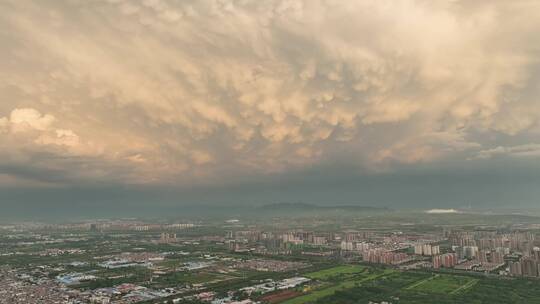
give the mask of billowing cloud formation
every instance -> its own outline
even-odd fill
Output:
[[[48,129],[55,119],[52,115],[41,115],[37,110],[29,108],[23,109],[14,109],[11,113],[9,121],[16,130],[19,126],[23,128],[30,128],[43,131]]]
[[[0,155],[0,173],[13,179],[29,180],[52,185],[81,181],[85,182],[112,181],[123,183],[192,183],[246,174],[265,174],[305,168],[339,160],[367,170],[390,170],[398,164],[434,163],[449,158],[480,162],[503,150],[504,154],[538,156],[540,105],[540,3],[533,1],[377,1],[287,0],[261,1],[237,0],[173,1],[160,0],[58,1],[7,0],[0,3]],[[511,145],[531,148],[534,153],[521,153],[521,148],[496,148]]]

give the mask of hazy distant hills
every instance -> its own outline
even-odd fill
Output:
[[[191,214],[197,216],[202,216],[206,215],[213,216],[230,216],[234,217],[239,216],[261,217],[276,216],[314,216],[318,215],[322,216],[327,215],[333,216],[350,215],[373,214],[387,213],[394,210],[384,207],[346,205],[326,205],[324,206],[306,203],[272,203],[272,204],[245,206],[217,205],[210,206],[206,205],[195,205],[182,207],[181,211],[183,215]]]
[[[255,208],[265,212],[276,213],[314,213],[312,212],[321,213],[325,213],[332,212],[330,213],[343,212],[361,212],[365,213],[376,212],[382,212],[391,211],[391,209],[384,207],[363,206],[347,205],[323,206],[305,203],[275,203],[261,206],[257,208]]]

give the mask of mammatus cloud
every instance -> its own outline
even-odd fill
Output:
[[[3,160],[12,169],[0,171],[5,177],[68,185],[72,180],[130,183],[197,183],[251,174],[286,172],[341,160],[368,171],[389,170],[396,164],[436,163],[449,157],[476,162],[498,153],[538,155],[530,152],[539,134],[540,26],[540,4],[529,1],[496,1],[481,3],[466,1],[312,1],[290,0],[258,1],[210,0],[193,2],[160,0],[54,1],[5,1],[0,6],[0,137]],[[61,176],[53,180],[36,176],[51,170]],[[515,148],[502,148],[510,137]]]

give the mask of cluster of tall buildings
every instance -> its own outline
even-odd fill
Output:
[[[327,246],[334,239],[334,234],[330,233],[316,233],[309,231],[279,231],[275,232],[271,231],[263,231],[256,229],[228,231],[227,230],[224,241],[232,251],[237,251],[254,250],[260,253],[267,254],[289,254],[291,249],[302,247],[303,245],[318,246]]]
[[[161,243],[165,244],[168,243],[173,243],[177,242],[177,238],[176,233],[169,233],[163,232],[162,234],[161,232],[160,238],[158,242]]]
[[[372,249],[362,253],[363,260],[366,262],[374,263],[391,265],[395,265],[403,263],[411,260],[411,257],[405,253],[401,252],[386,251],[382,249]]]
[[[495,231],[476,231],[474,232],[451,232],[448,238],[451,244],[451,245],[461,247],[477,247],[478,250],[495,250],[502,251],[501,248],[505,248],[507,252],[513,251],[514,252],[520,252],[525,254],[532,251],[534,247],[535,235],[529,232],[519,232],[504,234],[500,234]]]
[[[103,220],[87,223],[53,225],[47,226],[47,229],[71,230],[80,229],[82,230],[87,229],[91,231],[124,231],[128,230],[137,231],[147,231],[170,230],[183,230],[196,227],[196,225],[192,223],[182,223],[164,224],[152,223],[136,220]]]
[[[479,250],[477,246],[452,246],[452,250],[457,253],[458,257],[461,259],[474,259],[478,257]]]
[[[282,233],[264,232],[257,230],[241,230],[237,231],[227,231],[226,238],[241,242],[263,242],[267,240],[278,240],[282,243],[287,243],[299,245],[301,244],[320,245],[326,245],[332,236],[327,234],[319,235],[312,232],[301,231],[287,232]]]
[[[244,243],[257,242],[266,243],[268,240],[274,247],[278,242],[281,248],[284,244],[301,245],[305,244],[318,246],[335,245],[342,250],[347,251],[364,251],[370,248],[366,240],[373,236],[373,232],[354,232],[334,233],[330,232],[326,233],[317,233],[310,231],[306,231],[300,230],[296,231],[274,232],[265,232],[258,230],[239,230],[237,231],[228,231],[225,237],[226,239]]]
[[[462,246],[464,247],[456,246],[452,246],[452,250],[456,253],[459,259],[473,259],[477,260],[481,263],[489,263],[502,264],[505,262],[504,257],[510,253],[510,249],[502,247],[498,247],[494,249],[480,249],[476,246]]]
[[[534,249],[531,255],[526,256],[522,257],[519,261],[513,261],[509,262],[509,271],[512,276],[540,277],[540,249]]]
[[[280,237],[283,241],[295,244],[309,244],[319,246],[328,244],[329,238],[334,237],[331,235],[317,235],[311,232],[305,232],[290,232],[282,234]]]
[[[448,238],[452,246],[452,249],[457,255],[458,260],[462,261],[466,260],[477,265],[477,270],[482,270],[486,271],[496,269],[505,264],[505,259],[508,255],[510,259],[520,257],[520,259],[509,262],[508,267],[510,275],[519,276],[538,277],[540,273],[540,252],[535,246],[535,234],[528,232],[522,232],[502,233],[495,231],[480,231],[468,232],[460,231],[448,233]],[[434,261],[434,266],[442,265],[442,261]]]
[[[433,256],[440,254],[440,250],[439,246],[435,245],[427,244],[419,244],[414,246],[414,252],[416,255]]]
[[[458,264],[459,260],[457,254],[453,253],[445,253],[447,254],[438,255],[434,256],[432,262],[433,260],[433,268],[442,268],[440,267],[449,268],[453,268],[454,266]]]
[[[538,277],[540,270],[538,261],[531,258],[524,258],[519,261],[509,262],[509,269],[511,276],[515,276]]]
[[[363,252],[369,250],[370,248],[370,244],[365,242],[359,242],[345,241],[345,240],[341,242],[340,246],[341,250],[348,251],[352,251],[354,250]]]

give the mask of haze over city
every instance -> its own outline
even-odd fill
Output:
[[[298,203],[384,207],[400,209],[499,208],[514,209],[538,207],[540,177],[540,3],[536,1],[238,1],[166,1],[162,0],[46,1],[8,0],[0,2],[0,202],[3,217],[49,217],[69,215],[154,215],[195,205],[256,206],[274,203]]]

